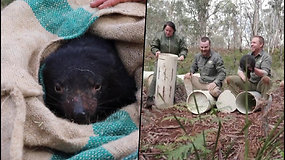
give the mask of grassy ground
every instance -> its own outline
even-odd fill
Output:
[[[272,94],[273,99],[269,111],[257,111],[246,116],[237,111],[226,113],[219,112],[217,108],[213,108],[208,112],[198,115],[190,113],[185,103],[177,104],[170,108],[160,109],[153,108],[153,109],[142,108],[141,121],[142,125],[140,129],[140,159],[146,160],[163,159],[209,159],[223,159],[227,160],[231,159],[266,160],[271,160],[284,159],[284,98],[284,90],[279,87]],[[195,143],[195,150],[193,146]]]

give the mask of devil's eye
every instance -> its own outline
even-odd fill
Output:
[[[63,91],[63,87],[58,83],[56,83],[54,88],[55,92],[60,93],[64,92]]]
[[[92,89],[92,93],[95,94],[101,89],[101,85],[99,84],[94,84]]]
[[[101,89],[101,85],[97,84],[95,84],[94,87],[95,90],[100,90]]]
[[[96,82],[94,78],[90,77],[87,78],[89,79],[87,79],[89,83],[92,87],[93,90],[96,91],[100,90],[101,88],[101,86],[99,82]]]

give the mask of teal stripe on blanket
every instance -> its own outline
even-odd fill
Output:
[[[86,32],[89,27],[98,17],[93,17],[91,13],[87,11],[82,8],[72,9],[70,5],[68,4],[67,0],[24,0],[31,8],[39,22],[47,31],[53,33],[51,34],[55,34],[64,39],[71,39],[79,36]]]
[[[138,151],[136,151],[126,157],[122,159],[125,160],[134,160],[138,159]]]
[[[120,135],[122,136],[127,135],[131,133],[135,130],[138,129],[135,124],[132,120],[128,113],[128,112],[121,110],[113,114],[104,121],[103,122],[95,123],[93,125],[93,130],[95,134],[102,136],[107,136],[105,135],[112,136],[116,136]]]
[[[109,160],[113,160],[114,158],[111,153],[110,153],[105,149],[102,146],[95,149],[91,149],[86,151],[79,152],[81,153],[75,155],[71,157],[66,154],[58,153],[57,155],[53,155],[52,160],[81,160],[79,159],[86,160],[88,159],[93,160],[104,159]]]
[[[120,110],[119,111],[115,113],[110,116],[104,121],[95,123],[92,125],[95,136],[90,137],[90,138],[88,142],[82,149],[82,150],[77,153],[73,155],[69,155],[64,153],[55,153],[52,158],[52,160],[62,160],[67,159],[71,160],[82,159],[114,159],[114,158],[111,153],[109,153],[106,149],[102,147],[102,145],[124,137],[137,130],[138,129],[134,122],[132,120],[127,111]],[[136,159],[138,155],[136,151],[125,158],[123,158],[127,160]]]

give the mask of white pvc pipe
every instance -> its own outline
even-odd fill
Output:
[[[239,93],[236,98],[236,102],[237,110],[242,113],[245,114],[246,114],[246,95],[249,97],[247,97],[248,99],[248,114],[252,113],[254,109],[258,103],[259,98],[261,98],[261,94],[259,92],[253,91],[247,91],[249,92],[244,91],[244,92]]]
[[[229,90],[224,90],[219,96],[217,100],[216,105],[217,109],[221,112],[226,113],[234,112],[235,111],[237,107],[236,106],[236,99],[233,93]]]
[[[149,77],[149,76],[153,75],[154,71],[144,71],[143,74],[143,79],[148,79]]]
[[[157,64],[157,71],[156,84],[155,99],[155,103],[158,108],[163,108],[167,107],[172,106],[174,102],[174,98],[175,86],[176,78],[177,66],[178,56],[173,54],[161,53],[159,56]]]
[[[212,108],[215,104],[216,102],[214,98],[209,92],[209,91],[198,90],[194,90],[188,97],[186,103],[187,101],[187,107],[191,113],[198,114],[198,112],[199,109],[199,112],[200,114],[205,112]],[[195,103],[194,97],[195,95],[196,103],[197,101],[198,111]]]
[[[155,72],[151,71],[144,71],[143,75],[143,79],[146,81],[144,81],[146,84],[146,86],[150,86],[151,83],[153,78],[153,73]]]

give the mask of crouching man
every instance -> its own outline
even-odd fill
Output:
[[[223,60],[221,56],[217,53],[211,50],[211,42],[209,38],[207,37],[202,37],[200,41],[200,49],[201,53],[196,54],[195,57],[194,61],[190,69],[190,72],[185,75],[184,78],[185,87],[188,95],[194,90],[192,89],[208,90],[211,95],[216,98],[220,95],[221,91],[222,83],[226,76],[226,74]],[[201,73],[200,74],[200,77],[193,75],[197,72]]]
[[[268,96],[267,92],[268,92],[272,85],[271,79],[270,78],[271,74],[271,70],[272,60],[271,56],[263,50],[264,44],[264,38],[260,36],[254,36],[251,41],[251,51],[249,54],[254,56],[255,60],[255,66],[253,70],[250,74],[249,79],[248,77],[244,71],[243,72],[240,66],[238,69],[237,75],[229,76],[226,78],[226,82],[229,88],[235,96],[239,93],[245,90],[246,90],[246,83],[247,85],[247,90],[250,91],[257,91],[261,93],[263,100],[267,100]]]

